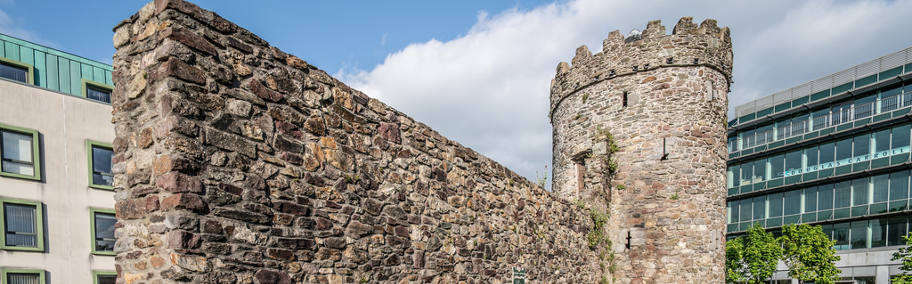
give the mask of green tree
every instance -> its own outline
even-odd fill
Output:
[[[726,282],[731,283],[741,283],[747,281],[746,275],[746,266],[743,260],[744,244],[742,236],[737,238],[733,239],[726,242]]]
[[[892,279],[892,283],[897,284],[912,284],[912,274],[908,274],[912,271],[912,231],[908,235],[903,237],[906,243],[906,246],[901,248],[893,254],[892,260],[901,260],[901,265],[900,269],[904,273],[894,276]]]
[[[797,279],[803,283],[809,281],[816,283],[826,284],[833,283],[839,279],[838,275],[841,271],[834,265],[840,258],[833,247],[836,243],[823,233],[821,226],[799,225],[788,225],[783,228],[779,242],[783,250],[783,261],[789,269],[789,276]]]
[[[773,234],[766,232],[761,225],[755,225],[748,229],[746,235],[730,241],[726,245],[726,261],[727,281],[732,282],[763,283],[772,276],[773,272],[775,272],[777,263],[782,254],[782,249]]]

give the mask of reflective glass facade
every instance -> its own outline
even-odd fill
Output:
[[[828,95],[782,105],[746,118],[742,117],[729,122],[727,184],[727,231],[730,238],[739,235],[756,223],[774,231],[787,224],[810,224],[823,226],[824,232],[836,242],[836,250],[865,249],[901,245],[901,236],[909,232],[910,214],[910,141],[912,134],[912,84],[906,77],[912,78],[912,68],[906,70],[901,66],[886,76],[873,76],[860,85],[858,80],[826,90]]]

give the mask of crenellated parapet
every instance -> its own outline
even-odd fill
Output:
[[[633,35],[626,38],[617,30],[610,32],[604,41],[602,51],[593,55],[585,45],[578,47],[570,65],[564,61],[558,64],[555,77],[551,85],[551,103],[549,115],[553,113],[562,100],[580,89],[601,81],[666,67],[706,66],[724,74],[730,84],[733,57],[729,27],[718,27],[715,20],[707,19],[698,25],[692,22],[692,17],[683,17],[676,24],[671,35],[667,35],[664,27],[659,20],[650,21],[640,35]]]

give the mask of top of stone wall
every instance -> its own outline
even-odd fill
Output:
[[[560,62],[556,69],[556,75],[551,84],[551,104],[549,117],[564,98],[587,86],[609,79],[666,67],[703,66],[714,69],[724,74],[731,83],[732,55],[730,32],[728,27],[719,27],[714,19],[705,19],[699,26],[693,22],[691,17],[683,17],[676,24],[671,35],[666,35],[666,29],[659,20],[650,21],[640,35],[631,35],[626,38],[617,30],[611,32],[603,42],[602,52],[593,55],[586,45],[578,47],[570,65],[566,62]]]

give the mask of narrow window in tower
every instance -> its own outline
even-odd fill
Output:
[[[626,90],[622,95],[622,105],[623,107],[627,107],[628,105],[628,93]]]
[[[631,238],[631,233],[629,230],[627,233],[626,242],[626,246],[625,244],[626,249],[630,249],[631,247],[631,242],[632,236]]]
[[[668,157],[667,144],[666,138],[663,138],[662,147],[662,155],[660,159],[661,160],[667,160]]]
[[[577,174],[578,192],[582,192],[584,185],[585,177],[586,173],[586,169],[582,161],[580,160],[581,161],[577,161],[576,166]]]

